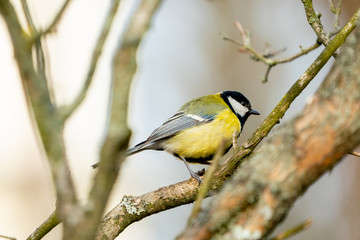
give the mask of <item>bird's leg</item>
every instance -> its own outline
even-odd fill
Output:
[[[202,179],[192,170],[187,162],[184,157],[179,156],[183,161],[185,164],[192,178],[196,179],[199,183],[199,184],[203,183]]]

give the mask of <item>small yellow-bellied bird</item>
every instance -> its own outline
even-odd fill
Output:
[[[222,144],[225,143],[225,153],[230,149],[233,143],[233,135],[236,131],[239,137],[246,121],[250,115],[259,115],[260,113],[252,108],[248,99],[241,93],[234,91],[225,91],[212,95],[208,95],[194,99],[184,104],[179,111],[165,122],[159,128],[155,129],[147,139],[127,151],[127,156],[146,150],[162,150],[168,152],[181,159],[185,164],[191,176],[201,183],[201,178],[189,167],[188,162],[193,163],[208,164]]]

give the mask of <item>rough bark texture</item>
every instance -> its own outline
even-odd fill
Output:
[[[188,227],[178,239],[262,239],[269,234],[278,223],[284,219],[296,199],[315,181],[323,174],[333,168],[341,159],[346,154],[360,144],[360,29],[357,29],[355,34],[350,37],[343,49],[341,55],[314,96],[310,99],[304,110],[297,117],[278,128],[260,150],[244,163],[234,176],[224,187],[220,193],[207,210],[202,213],[194,224]]]

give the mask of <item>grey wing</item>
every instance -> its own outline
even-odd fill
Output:
[[[214,116],[210,116],[202,117],[195,115],[188,114],[184,114],[184,112],[178,112],[173,116],[163,123],[163,125],[152,132],[152,133],[146,141],[147,142],[155,142],[160,140],[174,135],[180,131],[202,124],[212,121],[214,118]]]
[[[214,116],[200,116],[202,117],[196,115],[186,114],[184,112],[180,111],[163,123],[163,125],[153,131],[147,140],[138,144],[134,147],[128,150],[127,155],[131,155],[144,150],[149,149],[161,149],[161,145],[160,141],[174,135],[180,131],[199,125],[210,122],[214,119]]]

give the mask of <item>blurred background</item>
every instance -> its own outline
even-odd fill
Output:
[[[131,146],[143,140],[166,119],[176,112],[183,103],[193,98],[226,90],[237,90],[247,96],[255,109],[261,112],[261,116],[253,116],[248,121],[239,142],[244,142],[270,112],[287,90],[301,75],[320,52],[321,48],[291,63],[274,67],[269,76],[269,83],[261,83],[267,67],[250,59],[248,55],[239,53],[236,45],[221,39],[220,32],[236,39],[240,37],[233,23],[237,20],[250,31],[253,47],[262,52],[267,42],[274,51],[286,48],[277,58],[282,58],[297,53],[300,45],[304,47],[312,45],[316,38],[306,19],[301,1],[231,0],[222,1],[192,0],[170,0],[163,3],[153,20],[151,27],[138,50],[138,70],[132,85],[129,118],[129,125],[133,131]],[[36,141],[26,106],[17,68],[13,56],[13,51],[4,20],[0,18],[0,133],[0,234],[24,239],[40,225],[55,208],[55,195],[48,165]],[[313,218],[313,227],[291,239],[359,239],[360,210],[358,205],[360,198],[357,184],[360,180],[360,159],[348,155],[330,174],[325,175],[298,200],[285,221],[275,232],[281,232],[308,218]],[[77,0],[71,3],[55,34],[49,35],[44,43],[48,64],[49,74],[57,103],[62,104],[71,102],[78,92],[86,75],[94,45],[111,1]],[[119,36],[130,13],[139,1],[128,0],[124,2],[97,70],[94,81],[84,102],[67,123],[65,130],[65,140],[72,173],[80,199],[86,199],[94,172],[90,166],[96,162],[104,134],[111,69],[111,61],[119,42]],[[124,164],[108,206],[109,210],[119,203],[123,195],[139,195],[190,178],[184,164],[167,153],[148,151],[129,157]],[[172,239],[184,229],[192,204],[151,216],[128,227],[117,239]],[[63,1],[28,0],[36,23],[44,28],[51,21]],[[286,114],[284,120],[292,118],[301,110],[307,99],[316,90],[332,64],[332,59],[294,103]],[[333,16],[329,9],[328,1],[314,1],[315,9],[322,13],[322,20],[327,30],[333,30]],[[360,5],[358,1],[345,0],[340,22],[343,26]],[[61,239],[61,227],[57,227],[44,239]],[[20,1],[12,1],[20,13],[21,9]],[[194,170],[204,166],[192,166]]]

